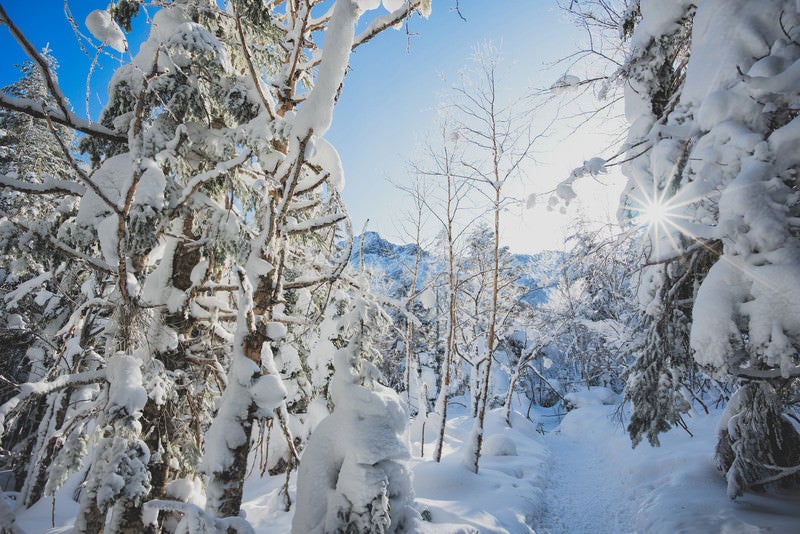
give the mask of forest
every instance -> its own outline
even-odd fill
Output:
[[[397,31],[413,42],[416,21],[439,9],[463,20],[468,0],[202,0],[111,0],[78,21],[59,3],[88,57],[119,56],[96,121],[66,97],[57,50],[38,46],[0,0],[0,27],[26,56],[0,100],[0,533],[146,533],[635,532],[797,532],[800,528],[800,117],[800,3],[787,0],[556,0],[546,3],[588,39],[563,55],[561,77],[509,97],[500,75],[501,49],[477,42],[473,57],[443,99],[437,129],[411,159],[406,179],[394,187],[412,209],[397,217],[407,237],[402,245],[353,224],[343,195],[347,165],[327,136],[348,85],[353,55]],[[616,173],[625,181],[615,221],[599,226],[578,218],[561,250],[519,255],[505,245],[511,209],[566,211],[586,184]],[[600,130],[615,116],[624,126],[615,141],[547,189],[519,198],[514,184],[525,181],[543,143],[557,128]]]

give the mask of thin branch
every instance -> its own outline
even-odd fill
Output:
[[[403,20],[409,17],[412,11],[416,10],[420,5],[423,0],[412,0],[409,4],[398,9],[393,12],[375,18],[366,29],[355,38],[352,47],[353,50],[359,46],[366,43],[387,29],[393,27]]]
[[[125,143],[125,138],[100,125],[94,124],[78,117],[70,110],[68,102],[55,77],[46,58],[41,54],[37,50],[20,29],[10,18],[0,3],[0,24],[7,25],[11,34],[27,54],[38,66],[50,93],[55,98],[59,113],[52,113],[56,110],[48,110],[42,105],[28,99],[7,97],[7,95],[0,95],[0,106],[25,113],[38,118],[43,118],[47,115],[51,115],[53,120],[87,134]]]

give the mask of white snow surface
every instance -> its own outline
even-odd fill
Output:
[[[795,533],[800,522],[800,491],[773,490],[760,494],[748,493],[733,502],[726,495],[724,480],[711,463],[719,412],[690,414],[686,422],[694,437],[677,428],[661,435],[662,446],[656,449],[643,444],[632,450],[626,432],[615,417],[616,405],[594,404],[571,411],[560,420],[555,409],[540,409],[532,413],[533,423],[517,412],[512,413],[512,428],[506,427],[499,409],[487,414],[486,436],[488,441],[513,443],[518,455],[483,456],[479,474],[474,475],[461,464],[461,448],[472,426],[471,418],[457,413],[449,422],[443,460],[439,465],[430,459],[434,447],[427,436],[424,459],[419,456],[420,436],[412,432],[411,447],[417,510],[432,520],[420,522],[417,532],[435,534],[459,533],[622,534],[724,533],[729,534],[770,533]],[[279,494],[285,478],[281,475],[263,478],[253,477],[246,482],[243,509],[256,534],[274,534],[290,532],[293,512],[282,512],[283,497]],[[18,525],[24,532],[50,534],[71,532],[77,506],[71,499],[72,487],[79,482],[77,474],[57,496],[54,509],[50,499],[44,499],[28,510],[16,510]],[[195,494],[183,481],[177,496],[183,499]],[[296,499],[293,473],[289,497]],[[51,510],[56,526],[51,528]]]

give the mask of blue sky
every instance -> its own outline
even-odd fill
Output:
[[[535,88],[549,87],[564,73],[567,65],[554,62],[576,50],[583,36],[565,17],[553,0],[461,0],[460,5],[466,22],[451,10],[455,0],[434,0],[432,14],[429,20],[414,19],[411,29],[414,34],[408,51],[406,32],[391,30],[353,55],[349,74],[328,137],[339,150],[347,177],[344,197],[357,232],[369,218],[369,228],[401,242],[407,238],[399,224],[403,212],[411,208],[391,183],[407,183],[409,162],[418,161],[427,138],[436,136],[437,108],[457,80],[458,73],[468,65],[477,45],[488,40],[500,49],[502,63],[499,70],[502,94],[512,100]],[[511,209],[502,222],[506,230],[503,241],[516,252],[534,252],[544,248],[559,249],[578,210],[595,220],[613,215],[619,196],[619,183],[612,187],[583,182],[578,192],[585,201],[568,209],[566,214],[548,212],[543,205],[533,210]],[[549,190],[585,160],[598,155],[610,140],[604,135],[581,134],[565,141],[566,129],[555,132],[542,146],[537,158],[540,163],[528,169],[526,180],[509,188],[513,195],[524,201],[529,194]]]
[[[355,52],[328,137],[339,150],[347,180],[343,194],[357,232],[369,218],[369,228],[400,242],[405,239],[399,223],[409,203],[391,184],[407,182],[409,161],[420,161],[420,147],[436,129],[437,108],[469,60],[475,46],[489,40],[501,50],[501,90],[514,98],[535,87],[548,87],[567,69],[552,62],[574,51],[583,36],[560,14],[554,0],[460,0],[464,21],[452,10],[456,0],[434,0],[431,18],[412,20],[410,45],[405,30],[389,30]],[[86,81],[93,58],[80,50],[74,31],[65,17],[63,0],[17,1],[3,2],[5,9],[38,48],[49,44],[60,64],[59,75],[63,89],[80,115],[85,115]],[[582,136],[565,141],[557,132],[543,147],[537,158],[541,164],[531,167],[523,181],[515,185],[511,192],[523,200],[529,193],[546,190],[584,160],[597,155],[608,139]],[[503,240],[516,252],[530,252],[545,248],[559,248],[574,207],[565,215],[547,213],[543,207],[528,211],[513,210],[505,215],[504,224],[509,230]],[[121,55],[111,50],[92,75],[89,112],[96,120],[105,94],[105,87]],[[26,59],[5,28],[0,28],[0,85],[5,86],[18,78],[14,65]],[[617,189],[604,187],[588,192],[593,201],[582,207],[599,219],[617,199]],[[83,22],[90,11],[107,6],[105,0],[68,0],[79,30],[88,35]],[[147,27],[140,19],[128,41],[140,42]]]

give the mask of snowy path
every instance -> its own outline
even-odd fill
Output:
[[[711,459],[715,443],[719,413],[686,415],[686,421],[693,437],[678,428],[661,435],[661,447],[654,448],[644,443],[633,450],[624,428],[613,418],[614,406],[595,405],[582,407],[567,414],[557,429],[548,433],[543,440],[550,454],[544,497],[544,512],[536,530],[538,534],[674,534],[678,532],[686,534],[732,533],[741,534],[779,534],[800,532],[800,489],[769,491],[765,493],[748,493],[734,501],[727,498],[724,479],[715,468]]]
[[[574,428],[562,425],[560,430],[549,434],[544,440],[551,452],[549,478],[545,493],[545,511],[539,531],[544,534],[580,534],[584,533],[601,534],[605,533],[622,534],[636,532],[632,524],[634,516],[631,472],[613,460],[609,453],[621,446],[630,451],[630,445],[620,441],[613,435],[598,435],[597,428]]]

